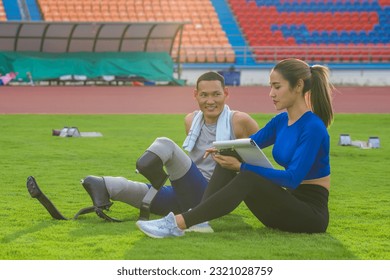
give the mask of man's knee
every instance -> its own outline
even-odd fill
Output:
[[[167,161],[171,160],[174,154],[178,153],[181,149],[174,141],[166,137],[160,137],[155,139],[155,140],[150,146],[147,150],[155,154],[160,157],[163,162],[164,166]]]
[[[189,169],[192,163],[192,162],[188,155],[172,140],[166,137],[158,137],[153,143],[147,150],[157,155],[162,161],[171,180],[175,180],[182,177]]]
[[[172,151],[177,145],[174,141],[169,138],[165,137],[159,137],[157,138],[156,138],[154,142],[153,142],[151,146],[154,146],[163,147],[166,152],[166,150],[170,150]]]

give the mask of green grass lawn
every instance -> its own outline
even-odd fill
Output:
[[[26,179],[30,174],[35,177],[40,187],[65,216],[72,217],[79,209],[92,205],[90,198],[80,184],[80,179],[88,175],[124,176],[130,179],[144,181],[143,177],[135,173],[135,161],[157,136],[168,136],[180,145],[184,139],[184,115],[0,115],[0,189],[2,205],[0,213],[0,259],[5,260],[118,260],[133,259],[144,260],[167,259],[210,259],[325,260],[390,260],[390,179],[389,173],[390,151],[390,114],[338,114],[330,129],[331,143],[332,186],[330,196],[330,224],[326,234],[292,234],[266,228],[256,220],[243,204],[231,214],[211,222],[216,233],[211,234],[187,233],[185,237],[159,240],[148,238],[136,228],[135,223],[138,216],[138,210],[118,201],[111,207],[110,216],[126,220],[122,223],[109,223],[97,217],[94,213],[82,216],[79,220],[61,221],[52,219],[36,199],[31,198],[26,189]],[[354,147],[342,147],[337,145],[340,133],[350,133],[352,140],[367,140],[369,136],[380,136],[381,149],[361,149]],[[102,133],[104,137],[90,138],[65,138],[51,136],[52,129],[59,129],[65,126],[77,126],[81,132],[97,131]],[[261,127],[272,115],[253,115]],[[265,149],[266,154],[270,155],[270,149]]]

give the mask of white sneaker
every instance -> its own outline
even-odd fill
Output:
[[[213,233],[214,231],[207,221],[202,223],[194,225],[185,230],[185,232],[191,232],[208,233]]]
[[[161,219],[154,220],[148,221],[137,221],[136,224],[140,230],[150,237],[155,238],[161,238],[173,236],[182,236],[186,233],[178,227],[176,221],[175,216],[171,211],[167,216]]]

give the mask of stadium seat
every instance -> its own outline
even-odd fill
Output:
[[[289,55],[300,56],[298,52],[291,52],[290,47],[295,46],[295,50],[301,51],[302,55],[315,61],[371,61],[368,44],[378,45],[383,44],[389,48],[390,39],[389,34],[390,26],[388,26],[390,11],[389,0],[376,1],[372,0],[363,0],[359,1],[349,0],[289,0],[273,1],[259,0],[255,1],[239,0],[228,0],[249,45],[255,49],[254,54],[258,62],[267,60],[269,56],[263,55],[261,50],[273,45],[278,47],[275,51],[275,58],[285,57]],[[265,32],[255,32],[260,29],[272,32],[272,36],[264,36]],[[379,59],[378,51],[374,58]],[[304,28],[298,31],[297,26]],[[314,46],[322,46],[317,50]],[[340,50],[335,53],[334,49]]]
[[[2,1],[0,3],[0,21],[6,21],[7,19],[6,15]]]
[[[149,21],[186,21],[191,22],[185,26],[192,26],[192,30],[197,30],[197,33],[191,33],[191,39],[188,39],[187,33],[191,28],[185,28],[183,33],[182,48],[186,50],[181,57],[182,62],[190,62],[203,61],[203,54],[201,51],[198,58],[196,50],[205,46],[212,49],[214,53],[220,48],[232,48],[226,36],[223,32],[216,12],[214,9],[210,0],[161,0],[157,1],[147,0],[120,0],[116,1],[104,0],[95,1],[93,0],[69,0],[65,1],[49,0],[37,0],[42,12],[44,20],[59,21],[63,20],[68,21],[134,21],[138,22]],[[210,36],[208,32],[210,30],[216,31],[217,36]],[[212,57],[217,57],[210,55],[209,60]],[[231,56],[229,52],[229,60]],[[187,60],[187,53],[189,56]],[[228,60],[226,56],[224,59]]]
[[[362,61],[382,61],[381,56],[387,56],[381,50],[389,47],[390,0],[282,0],[278,1],[266,0],[222,0],[228,4],[240,28],[247,45],[251,48],[255,48],[254,57],[259,62],[277,58],[276,52],[293,47],[300,52],[312,55],[316,59],[326,59],[334,61],[355,61],[357,57]],[[54,21],[190,21],[184,28],[182,46],[183,51],[179,61],[186,62],[219,61],[234,61],[234,52],[226,35],[223,31],[217,14],[210,0],[116,0],[69,0],[65,1],[53,0],[37,0],[44,19]],[[345,52],[332,53],[331,48],[349,49],[351,56]],[[258,48],[266,48],[270,46],[277,46],[270,55],[265,49],[262,53]],[[6,20],[5,13],[0,0],[0,20]],[[317,53],[311,51],[311,47],[321,45],[322,50]],[[375,55],[369,51],[370,46],[380,46],[384,46],[375,50]],[[299,56],[297,52],[285,51],[281,56],[289,54]],[[177,53],[178,44],[176,42],[171,56]],[[207,52],[196,50],[206,48],[213,51]]]

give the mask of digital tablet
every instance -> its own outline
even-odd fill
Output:
[[[233,156],[237,158],[242,162],[250,164],[269,168],[273,168],[272,164],[264,153],[251,138],[245,138],[243,139],[230,140],[218,141],[214,141],[213,145],[218,151],[222,155],[226,155]]]

